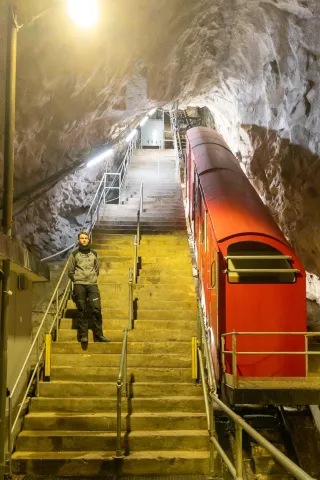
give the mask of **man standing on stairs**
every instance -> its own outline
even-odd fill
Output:
[[[88,343],[88,319],[86,315],[86,308],[89,303],[93,312],[93,334],[95,342],[110,342],[103,334],[102,327],[102,321],[100,293],[97,283],[97,279],[99,274],[99,266],[97,253],[90,249],[89,245],[89,235],[85,232],[80,232],[78,235],[79,248],[72,253],[69,263],[68,274],[74,285],[73,293],[78,312],[78,341],[84,343]]]

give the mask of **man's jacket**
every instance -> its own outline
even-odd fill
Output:
[[[83,253],[78,250],[74,251],[71,255],[70,262],[69,260],[68,274],[69,278],[73,281],[74,284],[81,284],[88,285],[97,283],[97,278],[99,274],[99,266],[98,262],[97,253],[89,249],[88,253]]]

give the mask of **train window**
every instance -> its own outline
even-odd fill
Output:
[[[293,268],[290,262],[290,257],[284,255],[276,249],[266,244],[255,242],[239,242],[228,247],[227,264],[228,266],[227,271],[229,283],[245,284],[267,284],[294,283],[296,280],[296,275],[299,271]]]
[[[210,275],[210,288],[214,288],[215,286],[216,281],[215,264],[215,260],[213,260],[211,264]]]

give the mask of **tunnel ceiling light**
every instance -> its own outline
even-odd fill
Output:
[[[89,28],[96,24],[98,20],[99,15],[98,6],[97,0],[67,0],[67,10],[68,14],[75,24],[83,28]]]
[[[137,129],[133,129],[135,130],[132,130],[126,138],[126,142],[130,142],[134,137],[137,133]]]
[[[153,108],[153,109],[149,111],[148,116],[150,116],[154,114],[157,110],[157,107]]]
[[[113,154],[113,149],[110,149],[93,158],[87,163],[86,167],[91,167],[95,165],[104,160]]]
[[[141,121],[139,125],[140,125],[141,128],[148,120],[148,116],[145,116]]]

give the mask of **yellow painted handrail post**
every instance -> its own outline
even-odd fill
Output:
[[[197,337],[192,337],[192,378],[193,380],[197,380],[198,378],[198,360],[197,341]]]
[[[44,376],[48,379],[50,379],[51,373],[51,354],[52,338],[51,334],[46,334],[45,337],[45,367]]]
[[[36,383],[36,395],[38,398],[39,394],[39,390],[40,374],[40,336],[38,336],[37,341],[37,360]]]

